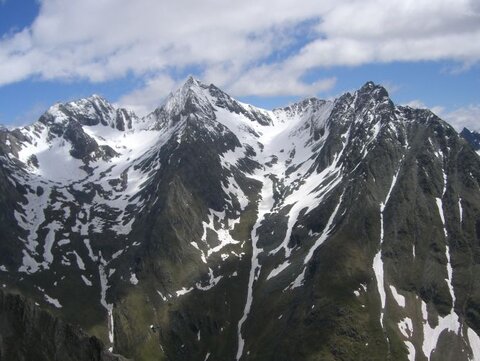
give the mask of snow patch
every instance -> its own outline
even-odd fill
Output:
[[[392,295],[397,303],[400,307],[405,308],[405,297],[399,294],[396,289],[393,285],[389,285]]]
[[[163,301],[166,302],[167,301],[167,297],[164,296],[161,292],[157,290],[157,292],[160,296]]]
[[[267,277],[266,280],[268,280],[278,275],[290,265],[290,263],[287,259],[286,261],[275,268],[273,269]]]
[[[373,267],[377,283],[377,288],[379,293],[381,304],[380,323],[383,329],[384,327],[384,316],[386,301],[385,283],[384,276],[384,268],[382,256],[382,248],[384,240],[384,212],[390,198],[393,190],[396,184],[403,160],[403,156],[402,156],[397,172],[393,175],[392,181],[384,201],[380,203],[380,242],[379,249],[373,260]]]
[[[459,198],[458,200],[459,216],[460,224],[464,223],[463,222],[463,211],[462,202],[462,198]]]
[[[462,328],[457,315],[452,309],[450,314],[443,317],[438,316],[438,325],[432,328],[429,323],[428,320],[427,304],[422,300],[421,308],[422,312],[423,320],[423,326],[424,340],[422,348],[424,355],[429,359],[438,342],[440,336],[443,331],[449,331],[454,333],[460,335],[462,331]]]
[[[92,282],[86,277],[83,275],[81,275],[81,277],[84,282],[87,286],[92,286]]]
[[[404,341],[404,342],[407,347],[408,353],[408,360],[411,361],[415,361],[415,356],[416,354],[414,345],[409,341]]]
[[[136,285],[137,285],[139,281],[138,280],[135,273],[133,273],[130,275],[130,279],[129,280],[131,284]]]
[[[177,297],[182,296],[189,293],[190,292],[194,290],[194,288],[192,287],[187,289],[187,288],[184,287],[180,290],[176,291],[176,295]]]
[[[58,299],[53,298],[49,296],[46,294],[44,294],[44,297],[47,302],[51,304],[57,308],[62,308],[62,306],[58,300]]]
[[[63,240],[59,240],[57,243],[58,246],[62,246],[70,243],[70,240],[68,239],[61,239]]]
[[[412,321],[410,318],[406,317],[398,323],[399,329],[404,337],[409,340],[412,336],[413,330],[413,326]]]
[[[214,277],[213,271],[210,267],[209,269],[209,280],[206,286],[204,286],[199,282],[200,283],[196,283],[195,288],[202,291],[207,291],[216,286],[218,283],[223,277],[224,276],[220,276]]]
[[[436,202],[440,217],[442,222],[445,239],[446,245],[445,255],[447,260],[447,279],[446,279],[449,290],[452,299],[452,303],[453,307],[455,303],[455,297],[454,290],[452,282],[453,274],[453,269],[451,265],[450,253],[448,243],[448,233],[446,228],[445,219],[443,211],[443,204],[442,199],[436,197]]]
[[[304,260],[304,266],[303,270],[290,286],[291,290],[304,284],[304,279],[306,270],[306,266],[310,261],[313,256],[315,251],[327,240],[332,231],[334,227],[333,221],[334,221],[340,207],[342,203],[344,194],[342,193],[337,204],[328,221],[320,237],[316,240],[314,244],[310,249],[307,255]]]
[[[470,328],[468,328],[467,334],[470,347],[472,351],[472,358],[470,358],[470,360],[475,361],[480,361],[480,338],[476,332]]]
[[[79,269],[81,270],[85,270],[85,265],[82,259],[78,254],[76,251],[71,252],[75,255],[77,264]]]

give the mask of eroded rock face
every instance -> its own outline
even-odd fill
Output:
[[[54,360],[77,361],[125,361],[126,359],[120,356],[114,355],[104,350],[103,342],[94,337],[90,337],[78,328],[62,321],[46,311],[41,309],[32,302],[19,295],[5,293],[0,290],[0,359],[13,361],[18,360],[28,360],[49,361]]]
[[[480,135],[478,132],[472,131],[464,127],[460,134],[473,148],[476,152],[480,150]]]
[[[164,359],[177,360],[469,360],[479,357],[480,295],[478,256],[480,252],[480,159],[449,125],[429,111],[394,105],[384,88],[368,81],[360,90],[329,102],[313,98],[270,112],[237,101],[213,85],[206,85],[191,78],[152,113],[141,119],[124,110],[118,110],[97,97],[52,107],[35,125],[13,131],[0,130],[0,173],[2,230],[0,234],[0,282],[23,293],[70,322],[81,326],[119,353],[140,360]]]

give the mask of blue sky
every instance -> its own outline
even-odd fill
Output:
[[[397,103],[430,108],[460,129],[463,125],[480,131],[480,6],[478,0],[422,0],[412,1],[346,0],[342,1],[284,0],[246,1],[228,4],[219,0],[179,0],[174,3],[154,0],[71,0],[0,0],[0,123],[12,126],[32,123],[53,103],[88,96],[96,92],[119,105],[129,107],[142,114],[152,110],[190,74],[208,83],[213,83],[239,99],[264,108],[278,107],[308,96],[331,98],[356,89],[369,80],[383,84]]]

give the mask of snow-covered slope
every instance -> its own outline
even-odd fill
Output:
[[[213,85],[191,78],[152,113],[141,119],[125,109],[117,109],[99,96],[51,107],[35,124],[21,129],[0,131],[0,174],[5,238],[1,240],[0,277],[7,287],[14,287],[103,338],[113,350],[141,359],[169,357],[176,360],[231,360],[357,359],[360,353],[367,359],[480,360],[477,315],[480,293],[474,256],[479,251],[476,221],[480,213],[479,160],[472,150],[464,147],[453,129],[429,111],[396,106],[383,88],[370,82],[357,91],[329,102],[313,98],[269,112],[237,101]]]

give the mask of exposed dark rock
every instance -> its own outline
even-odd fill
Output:
[[[480,135],[478,132],[472,131],[464,127],[460,134],[476,151],[480,150]]]
[[[21,296],[7,293],[0,290],[0,360],[17,361],[25,360],[46,361],[56,360],[69,361],[128,361],[121,356],[112,354],[105,350],[101,341],[94,337],[90,337],[79,328],[66,323],[46,311],[39,308],[32,302]]]

